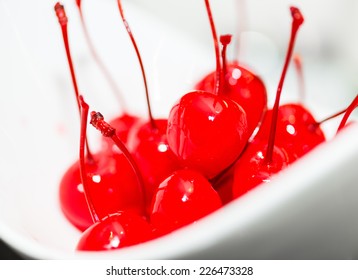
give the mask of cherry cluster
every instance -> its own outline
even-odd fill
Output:
[[[285,77],[292,55],[297,32],[304,20],[300,10],[291,6],[292,30],[287,53],[273,108],[268,110],[266,88],[260,78],[237,61],[227,62],[226,50],[231,40],[231,35],[223,35],[218,39],[208,0],[204,0],[211,28],[216,56],[216,70],[210,73],[195,85],[195,89],[182,96],[172,108],[167,119],[155,119],[152,115],[145,72],[140,53],[132,32],[125,17],[121,1],[117,0],[120,14],[136,53],[142,72],[148,108],[148,120],[125,111],[107,124],[101,112],[90,112],[90,123],[103,134],[103,148],[97,153],[91,153],[86,136],[89,108],[78,88],[67,36],[67,18],[63,5],[56,3],[55,10],[62,30],[67,57],[81,120],[79,159],[65,173],[60,184],[60,200],[63,213],[74,226],[83,232],[76,250],[108,250],[122,248],[157,238],[196,221],[220,208],[224,204],[239,197],[263,182],[270,182],[273,176],[326,140],[320,124],[301,103],[280,105],[280,99]],[[112,86],[114,81],[96,54],[87,31],[81,8],[81,1],[76,1],[88,43],[96,62]],[[348,116],[358,104],[358,95],[349,107],[340,113],[345,113],[339,129],[345,126]]]

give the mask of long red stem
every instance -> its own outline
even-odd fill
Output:
[[[135,40],[133,34],[127,21],[124,15],[123,8],[120,0],[117,0],[119,11],[123,22],[127,32],[130,38],[136,53],[140,66],[143,78],[143,79],[145,90],[147,105],[148,113],[150,122],[153,129],[157,129],[154,119],[152,114],[148,88],[146,75],[144,67],[140,53]]]
[[[72,58],[69,45],[67,27],[68,19],[63,5],[58,2],[57,2],[54,7],[59,23],[61,27],[63,40],[65,48],[69,67],[76,100],[78,107],[78,111],[81,118],[81,107],[79,99],[80,94],[78,88],[77,81],[73,65]],[[92,161],[93,157],[88,145],[88,141],[85,141],[85,142],[87,153],[88,158]]]
[[[315,123],[316,126],[317,124],[317,126],[322,124],[323,123],[335,118],[343,114],[348,110],[346,109],[344,109],[336,113],[335,114],[325,118],[326,119],[324,119],[320,121]]]
[[[352,102],[348,107],[345,114],[342,119],[340,124],[337,130],[337,134],[343,127],[345,127],[347,121],[349,117],[353,111],[354,109],[358,107],[358,95],[356,95],[356,96]]]
[[[90,124],[92,124],[96,129],[100,131],[103,136],[111,138],[116,145],[126,158],[127,159],[136,175],[137,180],[140,187],[142,191],[142,195],[144,201],[145,197],[144,193],[145,191],[144,181],[140,170],[137,164],[133,158],[131,154],[124,144],[119,138],[116,133],[116,130],[111,125],[106,122],[105,122],[104,118],[102,114],[98,112],[91,112],[91,119]],[[145,200],[143,204],[144,205],[146,205]]]
[[[81,1],[78,0],[76,1],[80,16],[81,22],[82,27],[86,42],[93,58],[98,67],[107,81],[108,84],[118,100],[119,104],[121,105],[121,109],[125,111],[127,107],[124,99],[123,96],[110,72],[96,51],[95,47],[89,34],[88,30],[83,14],[81,7]]]
[[[216,69],[215,84],[215,88],[214,93],[218,95],[221,95],[222,91],[222,87],[220,81],[221,71],[220,52],[219,47],[218,38],[211,10],[209,0],[205,0],[205,3],[208,16],[211,28],[213,40],[214,42],[215,51],[216,63]]]
[[[76,0],[76,3],[79,9],[81,10],[81,0]]]
[[[88,185],[88,179],[86,167],[85,148],[86,139],[87,131],[87,123],[89,107],[84,101],[82,96],[79,96],[79,101],[81,109],[81,123],[80,146],[79,154],[80,166],[80,173],[83,187],[85,196],[87,203],[92,219],[94,223],[100,221],[98,215],[91,197]]]
[[[272,161],[273,152],[276,134],[277,123],[278,119],[278,112],[281,94],[282,89],[289,63],[291,59],[292,54],[295,40],[298,30],[302,23],[303,23],[304,19],[299,9],[295,7],[290,7],[291,14],[293,19],[292,23],[291,34],[288,49],[286,56],[285,62],[281,76],[278,86],[274,106],[272,110],[272,114],[271,127],[266,155],[265,160],[267,164],[270,164]]]
[[[67,27],[68,19],[63,5],[58,2],[57,2],[55,6],[55,11],[59,21],[61,28],[63,37],[64,47],[65,45],[66,54],[71,75],[73,86],[75,92],[76,100],[78,107],[80,113],[81,110],[79,100],[79,92],[75,73],[73,65],[72,58],[69,45]]]

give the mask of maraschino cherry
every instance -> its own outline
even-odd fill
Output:
[[[125,17],[122,5],[120,0],[117,1],[120,14],[125,27],[130,38],[136,53],[141,70],[143,79],[146,97],[149,121],[140,123],[133,128],[128,136],[128,147],[138,164],[143,176],[146,188],[146,193],[147,201],[150,202],[154,191],[162,181],[174,171],[179,168],[179,163],[172,151],[169,149],[166,135],[167,125],[167,119],[154,119],[152,113],[146,76],[144,67],[139,50],[129,25]]]
[[[292,103],[279,106],[277,117],[278,121],[277,126],[277,130],[275,142],[278,146],[284,147],[288,153],[296,155],[291,159],[296,159],[301,157],[306,154],[319,144],[325,141],[325,137],[324,133],[311,113],[301,104]],[[273,110],[269,110],[261,127],[256,138],[259,139],[267,139],[270,133],[270,125],[272,121]]]
[[[180,170],[177,170],[161,183],[154,194],[150,213],[150,221],[154,229],[158,235],[162,235],[194,222],[220,208],[222,204],[219,196],[205,177],[196,171],[188,169],[184,169]]]
[[[80,148],[79,156],[80,158],[80,170],[82,183],[87,204],[94,224],[84,231],[77,245],[76,249],[82,251],[88,251],[111,250],[130,246],[147,241],[152,238],[152,229],[143,216],[129,211],[116,211],[108,213],[104,216],[99,215],[102,205],[96,204],[96,198],[90,189],[91,187],[88,174],[89,174],[87,159],[86,160],[84,145],[85,147],[87,124],[88,106],[80,97],[81,107],[81,125]]]
[[[119,138],[126,143],[127,142],[128,134],[130,130],[136,123],[140,121],[140,118],[131,114],[127,111],[127,107],[123,96],[110,72],[97,53],[95,48],[92,42],[87,26],[85,22],[84,16],[82,11],[81,0],[77,0],[76,3],[80,14],[81,22],[85,37],[86,41],[92,56],[96,64],[100,70],[107,81],[112,91],[115,95],[118,100],[120,105],[123,112],[122,114],[116,117],[109,122],[112,126],[116,128],[116,131]],[[104,142],[105,148],[113,148],[113,142],[107,138],[104,138]],[[114,145],[114,152],[116,149]]]
[[[282,147],[275,142],[276,138],[278,119],[279,103],[281,92],[289,63],[292,55],[293,47],[297,32],[304,20],[302,15],[298,9],[294,7],[290,7],[291,13],[293,19],[292,24],[291,37],[280,81],[279,82],[274,107],[272,110],[272,116],[269,136],[266,138],[255,139],[248,147],[240,159],[235,165],[233,191],[233,196],[235,199],[263,182],[269,182],[275,174],[287,167],[289,163],[293,162],[296,156],[295,154],[290,154]]]
[[[295,154],[295,157],[291,157],[292,159],[301,157],[319,144],[325,141],[325,137],[323,132],[320,127],[320,124],[344,112],[344,110],[320,122],[316,121],[308,109],[307,110],[303,104],[306,97],[303,72],[302,67],[302,59],[298,54],[294,54],[293,59],[298,78],[300,103],[291,103],[279,106],[278,111],[278,120],[276,138],[276,144],[282,147],[284,147],[289,154]],[[270,127],[272,115],[272,110],[269,110],[257,136],[258,139],[265,139],[269,137]]]
[[[222,52],[222,62],[223,66],[221,71],[222,79],[223,96],[230,98],[239,104],[243,108],[247,115],[248,133],[253,136],[257,131],[258,128],[262,121],[267,109],[267,93],[264,84],[260,78],[251,71],[241,65],[236,61],[228,63],[226,56],[226,49],[231,40],[231,36],[225,35],[220,37],[220,40],[223,47]],[[210,92],[214,92],[215,86],[216,73],[214,71],[203,78],[200,82],[196,84],[195,89]]]
[[[93,196],[94,201],[99,207],[98,214],[100,218],[119,210],[130,210],[143,215],[144,205],[143,187],[137,183],[137,176],[123,153],[112,153],[106,150],[93,154],[90,151],[87,141],[85,141],[87,151],[86,155],[87,175],[89,178],[89,191]],[[79,162],[75,162],[66,172],[62,178],[60,184],[59,193],[61,209],[70,222],[82,231],[92,224],[92,222],[85,199],[82,182],[80,175]],[[61,24],[67,56],[69,64],[77,101],[80,109],[79,96],[76,78],[72,62],[70,50],[68,43],[67,32],[67,19],[64,8],[59,2],[55,6],[55,10]]]
[[[184,165],[200,172],[209,179],[214,177],[231,164],[238,158],[247,143],[249,136],[247,125],[247,117],[245,111],[238,104],[227,97],[222,91],[220,78],[221,70],[219,47],[215,28],[208,0],[205,1],[215,46],[216,60],[216,70],[214,88],[214,93],[205,91],[193,91],[186,94],[172,107],[168,120],[168,128],[167,130],[168,142],[171,149]]]

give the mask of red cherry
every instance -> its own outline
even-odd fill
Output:
[[[222,63],[223,65],[221,82],[222,84],[222,91],[223,95],[237,102],[243,108],[247,115],[248,131],[251,136],[261,123],[267,109],[267,95],[265,87],[261,79],[252,72],[241,66],[238,62],[234,62],[227,64],[226,59],[226,46],[230,43],[231,37],[230,35],[225,35],[220,37],[220,40],[223,46],[222,55]],[[214,92],[215,86],[216,73],[214,72],[209,74],[195,86],[195,89],[202,90],[208,92]]]
[[[225,97],[222,92],[221,73],[221,67],[218,42],[215,27],[208,0],[205,0],[206,6],[214,43],[216,56],[216,67],[214,87],[214,93],[202,91],[194,91],[186,94],[172,107],[168,120],[168,127],[167,134],[169,147],[185,166],[197,170],[208,178],[212,178],[217,175],[231,164],[239,157],[249,138],[247,127],[247,117],[245,111],[235,102]]]
[[[187,94],[182,97],[172,109],[169,116],[167,134],[169,146],[176,156],[182,161],[183,165],[187,166],[200,172],[208,178],[212,178],[235,161],[241,153],[245,146],[249,136],[247,131],[246,114],[238,104],[227,98],[215,95],[211,93],[195,91]]]
[[[87,152],[85,165],[87,166],[89,172],[85,175],[89,177],[88,190],[94,198],[94,203],[99,206],[97,213],[100,218],[119,210],[131,210],[143,215],[143,209],[144,199],[142,191],[142,186],[138,183],[137,176],[123,153],[119,153],[115,154],[111,151],[103,151],[96,154],[92,155],[88,146],[87,141],[85,141]],[[59,190],[61,207],[65,215],[71,223],[81,230],[85,229],[92,224],[90,214],[87,207],[80,174],[80,165],[76,161],[67,171],[64,175],[61,181]],[[57,2],[55,9],[62,30],[64,43],[76,98],[81,115],[81,105],[79,99],[79,92],[68,42],[67,29],[67,17],[63,6]]]
[[[268,161],[271,161],[272,153],[277,134],[276,132],[278,124],[278,119],[279,109],[281,94],[288,67],[292,56],[293,50],[294,45],[298,29],[303,24],[304,19],[299,9],[295,7],[290,7],[291,14],[292,18],[291,34],[287,52],[285,61],[280,80],[278,86],[274,106],[272,110],[272,115],[270,125],[270,132],[268,138],[268,149],[267,153]]]
[[[152,235],[151,228],[147,221],[144,218],[132,213],[126,212],[119,212],[110,215],[95,223],[86,230],[82,235],[77,245],[76,249],[80,251],[100,251],[118,249],[138,244],[152,239]]]
[[[139,117],[131,115],[130,115],[126,113],[113,119],[109,122],[110,125],[116,129],[117,135],[124,143],[127,143],[128,137],[128,135],[130,131],[137,123],[141,121]],[[107,139],[109,138],[104,138]]]
[[[325,136],[319,125],[326,120],[319,123],[315,120],[311,113],[301,104],[286,104],[278,107],[278,115],[277,130],[275,142],[277,145],[283,147],[290,154],[295,154],[294,158],[298,158],[309,152],[312,149],[319,144],[325,141]],[[302,66],[302,62],[300,56],[296,54],[293,58],[299,81],[300,100],[305,100],[305,93]],[[272,110],[269,110],[256,137],[258,139],[268,139],[269,137],[272,115]]]
[[[295,154],[294,158],[298,158],[302,156],[319,144],[325,141],[325,137],[323,131],[319,128],[320,123],[317,123],[311,113],[301,104],[286,104],[278,107],[278,112],[277,117],[278,121],[277,125],[276,144],[284,148],[290,154]],[[293,59],[299,82],[299,92],[301,101],[305,100],[305,91],[301,57],[295,53]],[[265,119],[258,133],[257,138],[260,139],[268,139],[270,131],[270,125],[272,121],[272,109],[266,115]]]
[[[144,180],[145,190],[147,202],[151,201],[154,191],[163,180],[180,167],[179,162],[172,151],[169,148],[166,134],[167,128],[167,120],[163,119],[155,120],[155,128],[153,128],[150,122],[140,124],[131,131],[128,140],[128,147],[132,154],[138,165]]]
[[[101,152],[93,155],[93,159],[89,160],[87,157],[86,166],[88,181],[88,191],[93,199],[93,203],[97,206],[97,214],[100,219],[111,213],[121,210],[133,211],[139,215],[144,214],[143,195],[141,187],[138,183],[137,177],[127,159],[122,153],[110,154],[107,152]],[[93,223],[89,212],[84,193],[82,182],[80,175],[80,166],[78,161],[68,169],[62,178],[60,185],[60,199],[61,209],[70,222],[82,231],[88,228]]]
[[[321,124],[344,113],[346,113],[342,120],[343,126],[348,117],[358,103],[357,96],[346,110],[345,109],[318,122],[314,118],[310,112],[300,104],[286,104],[279,107],[278,112],[278,118],[276,142],[278,146],[282,147],[290,154],[294,154],[296,158],[302,157],[303,155],[307,153],[315,147],[326,140],[324,133],[320,127]],[[272,116],[272,111],[270,110],[267,115],[257,136],[258,139],[267,139],[269,132],[269,126]]]
[[[295,153],[288,154],[285,149],[279,146],[276,141],[277,128],[278,124],[279,104],[281,93],[287,70],[292,54],[295,39],[298,29],[303,22],[303,16],[297,8],[291,7],[291,14],[293,19],[292,24],[291,36],[285,62],[277,90],[275,102],[270,123],[270,129],[267,137],[259,138],[250,144],[241,157],[237,162],[235,166],[235,170],[233,190],[233,195],[235,199],[261,183],[270,181],[272,176],[288,166],[296,157]]]
[[[290,154],[294,154],[296,158],[300,158],[319,144],[325,141],[325,137],[323,132],[310,112],[300,104],[286,104],[278,107],[278,113],[277,132],[275,142],[278,146],[282,147]],[[267,114],[263,123],[257,135],[257,139],[268,139],[272,120],[272,109]]]
[[[271,160],[267,162],[267,152],[268,146],[266,141],[262,141],[254,140],[245,151],[242,156],[237,162],[235,166],[233,189],[233,197],[236,198],[247,192],[263,182],[270,182],[273,176],[288,166],[294,159],[290,159],[288,155],[284,149],[274,146]]]
[[[81,109],[81,124],[80,147],[79,157],[80,159],[80,173],[85,196],[94,224],[83,233],[77,246],[77,250],[110,250],[117,249],[137,244],[145,241],[151,239],[151,229],[149,225],[142,216],[128,211],[120,211],[113,213],[109,213],[104,217],[99,217],[99,212],[101,205],[96,204],[95,198],[90,191],[90,186],[88,178],[88,173],[85,154],[85,147],[87,127],[87,119],[89,106],[84,101],[82,97],[79,98]],[[101,114],[93,112],[92,114],[91,123],[105,135],[118,142],[119,148],[123,150],[123,155],[127,157],[128,161],[132,166],[134,172],[138,175],[136,166],[129,153],[126,149],[124,145],[116,135],[115,130],[105,123]],[[140,177],[137,176],[138,182],[141,182]]]
[[[196,171],[188,169],[181,170],[177,170],[160,184],[154,195],[151,208],[150,221],[153,226],[159,235],[167,233],[194,222],[220,208],[222,204],[220,198],[217,193],[212,187],[205,177]]]
[[[139,130],[133,129],[133,136],[134,140],[129,142],[136,146],[132,147],[134,151],[133,156],[127,157],[132,164],[133,169],[135,169],[138,177],[139,177],[146,195],[146,201],[150,202],[154,189],[158,186],[161,181],[178,168],[177,160],[171,151],[169,150],[165,134],[162,132],[166,130],[166,120],[156,120],[156,130],[154,130],[149,123],[137,126]],[[91,112],[92,117],[91,122],[97,129],[101,131],[104,136],[112,138],[120,150],[127,150],[124,145],[115,132],[115,129],[105,122],[102,115],[99,113]]]
[[[265,87],[261,79],[252,72],[241,66],[235,63],[230,63],[227,68],[228,68],[225,78],[224,95],[238,103],[244,110],[247,114],[248,130],[250,135],[254,132],[261,122],[264,115],[267,109],[267,95]],[[197,89],[209,92],[213,92],[214,80],[214,73],[209,74],[194,87]]]

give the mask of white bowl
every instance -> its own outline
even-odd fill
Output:
[[[274,181],[258,188],[193,225],[157,240],[117,251],[94,253],[77,253],[74,249],[80,234],[64,217],[59,207],[58,194],[59,181],[65,170],[78,156],[79,123],[59,26],[53,10],[54,3],[37,1],[2,1],[0,12],[0,26],[8,26],[0,31],[0,36],[7,39],[1,47],[0,58],[1,84],[0,106],[3,116],[0,131],[0,167],[2,171],[0,181],[0,238],[26,257],[39,259],[78,258],[158,259],[165,258],[247,258],[356,258],[358,254],[358,221],[355,216],[358,210],[358,145],[358,125],[350,125],[336,137],[332,137],[339,121],[333,121],[324,127],[331,140],[323,144],[276,177]],[[194,40],[182,29],[172,27],[139,7],[124,1],[128,19],[136,36],[147,70],[155,116],[165,116],[176,99],[191,88],[202,75],[214,68],[213,47]],[[130,92],[127,102],[133,112],[145,115],[144,95],[138,65],[126,33],[121,23],[115,2],[84,1],[84,9],[96,45],[123,92]],[[108,86],[93,62],[84,41],[74,1],[64,1],[70,21],[69,26],[70,40],[80,87],[92,109],[100,111],[109,118],[118,112],[117,103]],[[341,109],[351,101],[352,93],[339,64],[310,57],[304,60],[307,80],[307,103],[319,119]],[[269,92],[273,96],[283,62],[278,46],[265,35],[255,33],[248,45],[255,47],[258,41],[267,46],[267,53],[260,52],[253,61],[268,86]],[[294,71],[290,72],[284,91],[288,92],[284,100],[295,100],[297,92]],[[96,146],[97,132],[90,129],[91,144]],[[206,22],[205,12],[194,20]],[[269,59],[258,62],[264,55],[271,55]],[[327,72],[327,66],[338,66]],[[346,95],[335,95],[338,90]],[[283,13],[289,10],[284,5]]]

